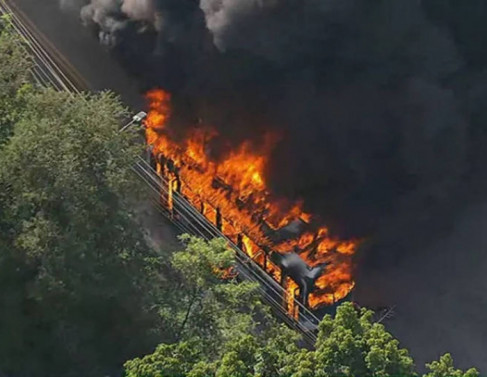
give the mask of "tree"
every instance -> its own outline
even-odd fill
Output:
[[[296,344],[299,337],[292,331],[274,320],[266,306],[261,302],[258,287],[255,283],[239,282],[232,278],[228,279],[228,272],[235,264],[233,252],[227,247],[225,240],[217,239],[207,242],[194,237],[182,236],[181,240],[187,244],[185,250],[173,254],[172,265],[177,273],[173,280],[173,289],[180,304],[170,307],[163,307],[161,311],[164,315],[173,317],[173,326],[177,329],[173,344],[163,343],[150,355],[129,361],[125,364],[126,376],[131,377],[142,376],[146,377],[159,376],[216,376],[220,377],[255,376],[267,377],[276,375],[293,352],[299,350]]]
[[[294,332],[275,322],[262,307],[255,285],[221,278],[227,275],[221,272],[233,265],[233,257],[223,240],[204,241],[185,235],[186,249],[173,255],[172,264],[179,274],[178,287],[185,286],[180,297],[182,304],[175,310],[178,329],[183,322],[184,331],[171,343],[160,344],[153,354],[126,362],[125,367],[126,377],[397,377],[418,377],[414,363],[407,350],[400,347],[398,341],[379,323],[373,322],[373,313],[365,308],[357,309],[352,303],[346,302],[338,307],[334,318],[327,314],[319,324],[317,340],[314,351],[299,347],[299,336]],[[464,373],[455,369],[450,356],[446,355],[436,362],[426,365],[431,372],[422,377],[479,377],[474,368]]]
[[[431,371],[423,377],[479,377],[479,373],[473,368],[471,368],[465,372],[462,371],[455,368],[453,364],[453,360],[450,354],[447,353],[441,357],[439,361],[435,361],[425,366]]]
[[[21,41],[16,35],[11,32],[11,25],[8,17],[4,16],[0,18],[0,102],[2,106],[0,106],[0,149],[11,134],[13,125],[19,114],[19,111],[22,105],[22,89],[28,85],[29,71],[32,66],[32,60],[26,54]]]
[[[119,134],[120,120],[127,114],[116,98],[108,93],[78,96],[53,91],[32,89],[23,93],[23,103],[12,129],[12,134],[0,153],[0,306],[7,309],[0,312],[0,370],[14,374],[57,375],[62,374],[98,375],[111,372],[125,360],[153,347],[155,337],[161,338],[161,319],[152,308],[156,272],[149,272],[155,265],[148,262],[154,256],[136,222],[132,210],[140,184],[130,169],[139,150],[129,134]]]
[[[364,309],[357,311],[351,303],[344,303],[337,310],[336,316],[333,320],[328,314],[320,323],[315,358],[317,362],[316,373],[323,376],[414,376],[414,364],[406,349],[399,348],[399,342],[386,331],[383,325],[371,321],[372,315],[371,311]]]

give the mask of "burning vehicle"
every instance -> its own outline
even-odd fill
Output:
[[[183,197],[227,238],[256,263],[267,275],[284,288],[287,293],[283,304],[288,314],[297,319],[301,305],[311,310],[317,310],[326,306],[334,305],[347,297],[354,287],[352,272],[352,259],[358,244],[358,240],[341,240],[329,234],[329,229],[311,214],[303,211],[301,202],[293,202],[273,196],[266,183],[265,170],[275,139],[272,135],[265,135],[263,145],[255,147],[251,142],[244,142],[234,149],[230,149],[219,159],[211,157],[211,142],[218,138],[218,133],[210,127],[196,124],[181,141],[174,138],[166,126],[171,114],[171,95],[164,91],[157,89],[148,92],[149,110],[144,122],[146,140],[151,152],[151,164],[158,174],[167,184],[167,189],[161,195],[160,201],[172,216],[176,216],[174,197],[175,193]]]

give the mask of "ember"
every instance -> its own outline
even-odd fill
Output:
[[[146,96],[149,102],[149,112],[145,122],[147,143],[151,146],[156,165],[157,172],[168,180],[170,188],[169,192],[178,191],[196,208],[288,291],[287,306],[289,313],[295,318],[297,310],[291,302],[294,297],[312,309],[333,304],[347,296],[354,286],[352,275],[352,258],[358,242],[348,240],[344,241],[331,237],[327,228],[319,224],[313,216],[303,211],[302,202],[292,203],[281,198],[273,197],[267,186],[265,171],[271,151],[276,144],[276,138],[272,135],[265,135],[262,145],[254,145],[249,141],[244,142],[218,159],[210,158],[209,145],[211,141],[219,140],[219,134],[209,126],[195,125],[182,141],[175,141],[166,126],[171,115],[170,94],[158,89],[148,92]],[[306,286],[277,262],[278,258],[269,258],[273,253],[284,254],[294,253],[300,257],[309,271],[313,271],[312,287]],[[167,203],[169,209],[172,205],[170,196]]]

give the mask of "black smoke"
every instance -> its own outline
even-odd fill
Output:
[[[257,144],[265,130],[277,130],[282,136],[272,158],[269,175],[274,193],[291,198],[303,198],[307,209],[320,215],[338,234],[372,238],[375,245],[400,247],[403,238],[432,237],[451,222],[464,205],[482,195],[485,182],[483,145],[487,138],[483,120],[487,120],[485,59],[477,45],[464,43],[475,34],[456,17],[463,8],[453,1],[414,0],[92,0],[82,4],[82,18],[132,73],[141,79],[141,91],[159,85],[174,94],[174,114],[172,127],[176,133],[183,133],[188,126],[198,121],[215,126],[224,139],[234,144],[251,137]],[[470,13],[487,12],[484,8]]]

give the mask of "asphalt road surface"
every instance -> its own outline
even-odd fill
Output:
[[[381,304],[396,305],[395,317],[386,321],[386,326],[401,342],[403,346],[409,348],[419,367],[446,352],[452,353],[458,367],[465,368],[472,366],[478,367],[483,375],[487,374],[487,203],[470,208],[458,220],[455,228],[449,235],[433,244],[424,246],[424,250],[417,250],[386,269],[378,270],[363,276],[354,296],[360,303],[374,305]],[[106,50],[98,44],[95,36],[81,26],[78,15],[60,12],[57,0],[8,0],[17,5],[66,59],[86,82],[89,89],[94,90],[110,89],[121,95],[123,100],[134,109],[140,109],[143,105],[136,81],[128,76]],[[152,221],[147,221],[147,227],[158,228]]]
[[[109,89],[120,95],[124,103],[137,110],[145,106],[135,79],[129,77],[111,56],[109,52],[98,43],[96,37],[88,30],[82,26],[78,14],[59,11],[58,0],[8,0],[7,2],[16,10],[23,14],[36,26],[39,31],[72,66],[82,78],[87,89],[95,91]]]

